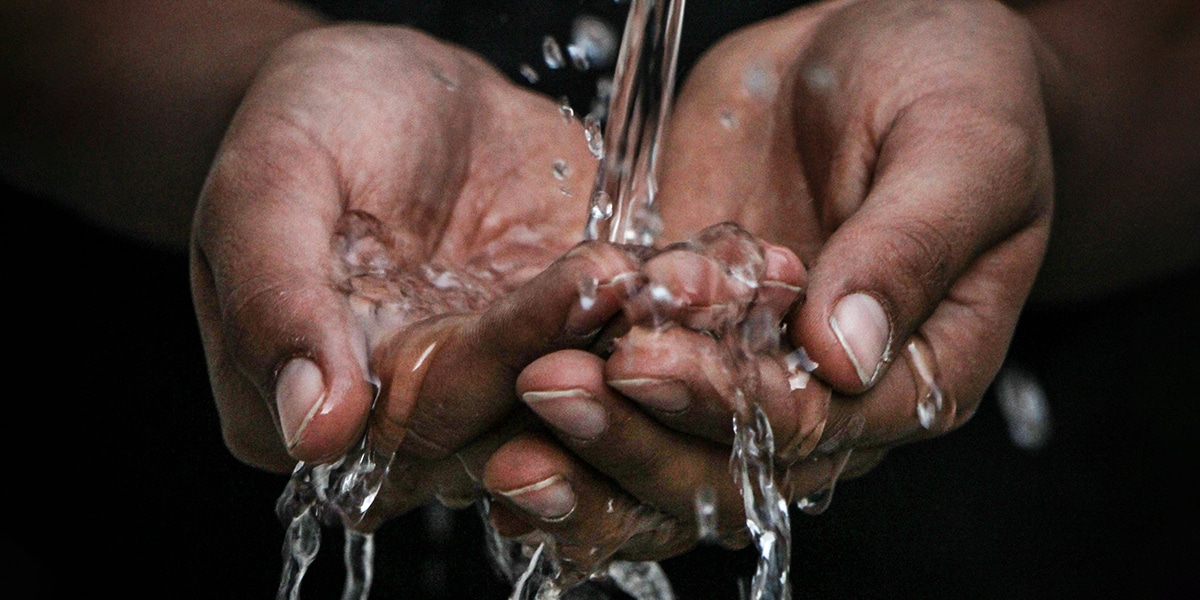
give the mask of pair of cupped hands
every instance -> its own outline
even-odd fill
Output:
[[[604,549],[615,559],[657,559],[677,554],[697,543],[696,491],[714,491],[721,540],[734,547],[748,543],[741,497],[730,471],[732,417],[748,394],[772,424],[778,488],[792,501],[828,490],[835,480],[868,472],[890,448],[949,432],[969,418],[998,370],[1045,251],[1051,215],[1052,174],[1039,43],[1021,18],[995,3],[866,2],[819,3],[740,30],[714,46],[690,73],[679,94],[662,154],[658,202],[665,224],[662,247],[650,250],[582,240],[596,165],[578,119],[564,119],[555,102],[514,85],[482,60],[461,49],[401,27],[342,24],[301,33],[275,50],[245,96],[214,161],[196,216],[192,248],[194,298],[226,444],[247,464],[274,471],[339,459],[368,432],[375,449],[394,457],[390,475],[362,525],[368,528],[434,499],[456,506],[489,495],[491,521],[502,535],[552,535],[565,555]],[[766,320],[780,338],[734,361],[726,338],[748,319]],[[935,381],[941,410],[922,421],[917,403],[932,398]]]

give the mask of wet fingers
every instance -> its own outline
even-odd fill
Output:
[[[689,536],[678,527],[675,520],[638,501],[614,486],[609,480],[580,462],[552,440],[533,434],[526,434],[510,440],[493,454],[485,468],[483,482],[493,499],[489,519],[500,535],[535,542],[547,535],[552,538],[559,558],[584,575],[611,558],[632,559],[660,558],[681,552],[689,545]]]

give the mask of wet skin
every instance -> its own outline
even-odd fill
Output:
[[[969,418],[998,369],[1046,251],[1054,193],[1049,137],[1063,129],[1062,64],[1023,17],[991,2],[913,2],[825,2],[737,32],[717,46],[694,68],[679,97],[663,160],[660,202],[666,223],[664,244],[688,239],[717,222],[737,222],[763,250],[765,285],[749,291],[719,263],[690,247],[651,256],[602,244],[579,245],[593,164],[578,122],[563,122],[553,102],[519,89],[461,50],[399,28],[331,27],[291,38],[261,70],[219,152],[196,215],[192,281],[226,441],[235,454],[252,465],[284,472],[297,460],[320,462],[344,453],[368,427],[398,464],[366,527],[436,497],[454,505],[486,492],[496,499],[492,520],[505,533],[549,532],[581,550],[602,547],[620,557],[661,558],[694,544],[692,497],[702,481],[717,490],[722,538],[732,546],[747,543],[728,465],[733,383],[752,371],[780,446],[781,485],[793,500],[869,470],[892,447],[949,432]],[[714,331],[728,318],[765,314],[777,317],[784,337],[745,366],[731,367]],[[661,323],[644,301],[655,284],[681,300]],[[943,408],[923,426],[917,408],[932,378],[944,394]],[[818,366],[804,386],[786,357],[800,347]],[[558,158],[573,166],[566,182],[553,177]],[[448,274],[466,285],[438,287]],[[597,303],[583,311],[580,293]]]

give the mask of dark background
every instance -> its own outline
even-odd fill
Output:
[[[830,509],[818,517],[793,513],[795,600],[980,598],[995,599],[1200,598],[1196,478],[1200,395],[1195,383],[1200,357],[1200,270],[1087,304],[1026,312],[1009,355],[1038,376],[1049,398],[1054,429],[1049,445],[1033,453],[1011,443],[997,401],[989,392],[972,422],[943,438],[902,448],[864,478],[839,483]],[[240,464],[223,447],[189,294],[186,256],[113,236],[64,212],[47,200],[0,186],[12,223],[5,263],[12,346],[4,413],[6,524],[0,537],[1,598],[73,598],[105,592],[120,598],[271,599],[279,582],[283,528],[274,515],[274,502],[287,480]],[[414,600],[503,600],[509,589],[489,567],[476,512],[427,510],[393,521],[377,533],[375,598]],[[530,22],[510,18],[515,3],[424,2],[418,25],[467,39],[513,76],[521,63],[539,64],[541,35],[556,31],[563,44],[576,3],[529,3]],[[750,553],[703,548],[664,563],[680,600],[733,600],[754,566]],[[692,4],[683,52],[686,64],[721,31],[779,10],[781,2]],[[341,596],[340,534],[328,530],[323,551],[305,582],[305,599]],[[584,107],[595,77],[543,70],[542,89]],[[386,20],[395,2],[361,2],[355,15],[324,2],[333,16]]]
[[[988,395],[972,422],[945,437],[898,450],[863,479],[841,482],[829,510],[820,516],[793,514],[795,598],[1196,598],[1199,591],[1195,429],[1200,405],[1194,376],[1200,360],[1200,274],[1192,273],[1090,305],[1027,313],[1010,354],[1039,376],[1050,401],[1055,432],[1046,448],[1034,454],[1012,445],[995,398]],[[6,597],[72,597],[105,590],[123,597],[270,598],[278,585],[283,529],[272,509],[286,479],[238,464],[223,447],[190,301],[186,257],[111,236],[38,199],[5,190],[16,230],[9,240],[7,290],[13,339],[5,415],[7,524],[3,535],[5,584],[41,592]],[[415,512],[378,532],[376,596],[407,599],[503,599],[507,589],[487,565],[479,518],[471,509],[460,513]],[[664,563],[680,598],[736,598],[736,580],[752,574],[751,555],[708,548]],[[342,579],[339,533],[332,530],[305,587],[305,598],[338,598]]]

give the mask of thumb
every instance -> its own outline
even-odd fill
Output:
[[[320,153],[292,150],[285,159],[289,169],[261,168],[246,154],[231,152],[218,157],[201,198],[194,227],[191,267],[194,299],[225,443],[236,457],[254,466],[285,471],[296,461],[325,462],[343,454],[360,437],[375,393],[367,369],[367,340],[343,293],[331,284],[331,254],[338,213],[328,210],[329,198],[339,197],[333,178],[312,177],[304,174],[334,172]]]
[[[880,147],[871,185],[863,199],[841,215],[826,213],[833,232],[811,265],[806,302],[798,312],[790,330],[793,343],[803,346],[820,366],[817,373],[842,392],[855,393],[869,388],[881,377],[899,346],[927,320],[952,291],[971,290],[972,304],[1011,323],[1020,310],[1038,268],[1048,226],[1051,189],[1047,139],[1011,122],[978,112],[971,104],[951,98],[930,96],[915,102],[898,118]],[[993,248],[1001,248],[1018,268],[1004,270],[1004,277],[994,277],[995,271],[970,269],[975,260]],[[1002,244],[1011,239],[1020,243]]]

